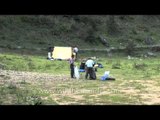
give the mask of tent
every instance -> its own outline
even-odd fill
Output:
[[[65,60],[71,58],[72,52],[72,48],[70,47],[63,47],[55,46],[54,49],[52,56],[54,59],[60,59]]]

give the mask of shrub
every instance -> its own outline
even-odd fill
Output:
[[[134,55],[135,51],[133,50],[135,50],[135,46],[136,46],[133,40],[129,40],[128,43],[125,48],[126,50],[127,55]]]

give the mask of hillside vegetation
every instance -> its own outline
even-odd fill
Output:
[[[113,47],[117,48],[121,46],[126,46],[130,41],[137,45],[150,45],[159,44],[160,32],[160,15],[0,15],[0,47],[10,49],[25,49],[30,50],[34,52],[40,50],[44,51],[50,44],[54,46],[72,46],[77,45],[80,49],[93,48],[100,48],[102,49],[108,47]],[[103,43],[104,38],[106,40],[106,44]]]

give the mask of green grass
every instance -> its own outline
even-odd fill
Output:
[[[146,58],[148,59],[139,58],[131,60],[129,60],[125,57],[117,57],[113,58],[102,58],[100,59],[102,60],[96,61],[100,63],[105,67],[103,68],[98,68],[98,70],[97,74],[98,78],[104,74],[104,72],[109,70],[111,74],[111,76],[113,76],[118,79],[127,79],[125,80],[134,79],[150,79],[153,77],[159,76],[159,68],[160,64],[159,61],[159,57],[153,58]],[[69,62],[67,61],[57,61],[59,60],[50,61],[45,58],[41,56],[22,56],[14,54],[0,54],[0,63],[2,67],[1,69],[11,70],[22,71],[26,71],[41,72],[53,74],[57,75],[58,74],[69,75],[70,73]],[[80,62],[80,61],[77,61],[76,64],[79,68]]]
[[[46,100],[45,101],[44,97],[48,97],[49,98],[49,94],[44,91],[38,87],[34,87],[34,88],[33,90],[33,85],[29,84],[25,83],[27,82],[22,81],[22,82],[15,84],[17,83],[8,82],[4,84],[6,85],[0,85],[0,104],[11,105],[36,105],[51,104],[55,104],[57,103],[52,100],[48,99]],[[18,86],[18,84],[21,84],[21,87]]]
[[[61,104],[145,104],[146,98],[143,99],[143,94],[147,94],[156,93],[153,91],[149,91],[147,86],[148,82],[155,82],[155,86],[153,84],[149,84],[154,87],[159,87],[159,81],[160,77],[159,72],[159,57],[149,58],[138,58],[130,60],[125,57],[118,57],[106,58],[102,57],[97,61],[105,67],[103,68],[98,68],[98,72],[96,72],[97,80],[84,80],[84,77],[78,80],[72,79],[74,80],[68,79],[70,76],[70,72],[69,65],[68,61],[50,61],[42,56],[34,56],[30,55],[22,56],[18,54],[0,54],[0,63],[2,67],[1,69],[8,70],[23,71],[27,71],[41,73],[48,73],[48,75],[62,75],[52,81],[36,80],[32,82],[27,80],[23,78],[19,81],[12,81],[12,76],[0,74],[0,104],[25,104],[29,105],[44,104],[50,105]],[[110,70],[110,75],[116,78],[116,81],[101,81],[100,78],[104,73],[104,72]],[[80,65],[80,61],[77,61],[76,65]],[[118,65],[120,68],[113,67]],[[128,90],[132,93],[127,93]],[[85,72],[81,74],[84,76]],[[62,80],[66,77],[66,80]],[[126,90],[126,92],[123,91]]]
[[[3,69],[10,70],[24,71],[28,71],[43,72],[56,74],[60,73],[60,71],[63,73],[67,72],[68,73],[66,70],[69,70],[69,65],[66,64],[70,64],[66,62],[68,61],[50,61],[43,57],[27,56],[14,55],[10,54],[6,55],[1,54],[0,56],[0,60],[1,60],[0,64],[3,65]]]

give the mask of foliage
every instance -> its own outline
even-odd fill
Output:
[[[136,46],[134,41],[133,40],[129,40],[126,46],[126,51],[127,55],[134,55],[135,51],[135,46]]]
[[[160,22],[158,22],[160,17],[158,15],[153,16],[133,15],[134,16],[127,15],[123,15],[119,16],[115,15],[72,15],[32,15],[2,15],[0,18],[0,29],[1,27],[0,36],[0,40],[1,44],[0,46],[11,50],[19,48],[24,49],[28,49],[33,51],[39,49],[46,49],[48,46],[48,44],[51,44],[59,46],[71,46],[76,44],[82,48],[95,48],[93,47],[106,48],[101,42],[98,37],[101,35],[105,36],[109,42],[110,46],[118,47],[120,43],[127,43],[130,38],[134,41],[136,45],[139,44],[145,45],[144,41],[147,36],[154,38],[154,44],[158,43],[159,33],[160,29],[159,28]],[[84,44],[85,41],[85,46]]]
[[[109,18],[107,22],[108,29],[107,29],[109,34],[111,35],[115,35],[119,32],[118,25],[115,20],[115,17],[113,16],[109,16]]]

